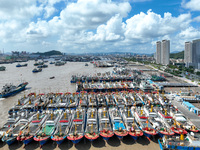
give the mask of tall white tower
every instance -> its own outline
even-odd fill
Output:
[[[161,43],[162,42],[158,41],[156,43],[156,62],[157,64],[161,64]]]
[[[169,63],[170,48],[170,41],[168,40],[162,40],[161,47],[161,64],[166,65],[170,64]]]

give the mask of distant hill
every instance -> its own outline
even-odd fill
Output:
[[[182,52],[174,53],[170,53],[170,58],[179,59],[184,59],[184,51],[180,51]]]
[[[58,55],[63,55],[60,51],[54,50],[52,50],[47,52],[41,53],[42,52],[33,53],[35,54],[43,56],[47,56]]]

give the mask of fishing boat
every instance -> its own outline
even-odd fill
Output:
[[[124,99],[125,105],[126,107],[130,107],[133,106],[134,102],[133,96],[132,98],[127,91],[123,91],[121,94]]]
[[[87,116],[86,125],[85,134],[85,138],[86,138],[90,141],[92,142],[93,141],[99,137],[99,129],[98,122],[97,109],[95,108],[89,108],[87,111]]]
[[[39,142],[40,143],[40,147],[42,147],[50,138],[54,133],[59,119],[60,117],[60,112],[58,111],[54,111],[53,113],[52,111],[43,125],[41,130],[34,136],[34,140]]]
[[[68,105],[68,108],[73,109],[75,109],[77,107],[78,103],[78,94],[80,93],[71,93],[73,94],[70,93],[69,95],[69,93],[65,96],[67,96],[68,102],[67,101]]]
[[[119,92],[116,92],[115,97],[113,94],[113,96],[115,100],[116,105],[120,108],[124,108],[125,106],[125,101],[123,96],[122,98],[122,96],[117,93]]]
[[[101,92],[100,94],[97,94],[97,104],[99,108],[104,107],[106,106],[106,102],[105,95],[104,96]]]
[[[26,145],[25,146],[31,142],[33,141],[33,139],[34,135],[35,135],[39,132],[42,127],[43,123],[44,123],[48,116],[48,114],[40,113],[38,112],[37,114],[33,115],[33,118],[30,124],[23,130],[22,131],[21,136],[20,134],[17,138],[18,141],[24,141],[22,142]]]
[[[112,107],[116,105],[115,100],[112,95],[111,93],[105,93],[106,104],[108,107]]]
[[[171,111],[167,110],[171,108],[165,108],[161,107],[157,110],[158,112],[158,114],[163,121],[171,127],[171,129],[174,133],[181,134],[187,134],[187,131],[183,128],[177,125],[179,124],[177,123],[170,114],[169,112]]]
[[[12,114],[8,116],[7,122],[0,128],[0,139],[8,132],[9,132],[10,129],[19,121],[20,117],[20,116],[16,114],[18,113],[12,113]]]
[[[14,113],[16,113],[21,110],[24,105],[28,103],[29,99],[29,97],[24,97],[26,96],[22,97],[24,98],[18,99],[18,103],[9,109],[8,114],[10,114],[10,115]]]
[[[144,108],[144,112],[147,114],[149,122],[150,122],[154,129],[155,129],[159,132],[158,134],[162,137],[166,135],[172,135],[176,134],[171,130],[171,127],[164,122],[158,115],[156,109],[153,109],[154,105],[152,104],[151,106],[147,105]]]
[[[62,113],[61,117],[58,123],[55,133],[51,136],[51,140],[56,141],[56,142],[59,146],[66,138],[70,128],[71,124],[73,110],[66,109],[64,113]]]
[[[175,118],[177,126],[181,127],[188,131],[193,132],[199,132],[198,128],[186,117],[183,113],[176,108],[174,108],[174,107],[170,109],[170,113],[174,120]]]
[[[135,92],[129,92],[129,95],[132,100],[133,98],[133,105],[139,107],[143,106],[145,103],[142,101],[144,100],[142,100],[137,96]]]
[[[99,127],[100,136],[105,140],[107,141],[108,139],[114,135],[114,133],[111,126],[111,121],[109,115],[109,114],[106,108],[99,108],[98,111]]]
[[[109,112],[113,128],[113,130],[116,136],[121,140],[123,140],[123,136],[124,137],[128,135],[128,131],[127,131],[124,123],[122,119],[122,117],[118,109],[114,108],[109,108]]]
[[[132,107],[131,110],[134,115],[135,113],[135,118],[137,122],[138,123],[140,128],[143,132],[145,136],[149,139],[151,136],[155,136],[157,133],[157,132],[152,126],[149,122],[148,117],[144,112],[144,108],[140,107],[141,108],[137,107]]]
[[[161,150],[169,149],[184,150],[200,150],[200,137],[199,133],[196,133],[190,132],[193,133],[186,136],[184,136],[184,134],[173,136],[165,136],[161,139],[158,140],[159,145]]]
[[[97,105],[96,94],[92,92],[92,94],[91,92],[88,96],[88,106],[91,107],[97,107]]]
[[[129,135],[135,140],[139,139],[137,138],[143,136],[143,133],[140,129],[135,121],[134,115],[131,113],[131,108],[127,108],[125,109],[120,109],[120,110],[122,114],[123,119],[125,124],[126,130],[127,130]]]
[[[14,125],[12,127],[9,131],[7,131],[6,135],[3,136],[2,141],[7,143],[9,145],[13,144],[16,140],[17,142],[17,138],[20,134],[21,135],[23,129],[27,127],[30,122],[33,118],[33,114],[26,111],[24,112],[22,112],[20,118],[20,120]]]
[[[25,88],[28,84],[28,82],[24,82],[22,83],[17,86],[16,86],[12,84],[6,84],[5,87],[4,85],[0,94],[0,98],[5,98],[18,93],[25,89]]]
[[[79,102],[78,106],[86,108],[88,106],[87,95],[86,93],[82,91],[80,97],[79,98]]]
[[[83,137],[84,135],[85,119],[85,109],[80,107],[78,108],[74,111],[74,113],[71,128],[70,127],[69,133],[67,137],[67,139],[71,141],[75,144],[79,143]]]

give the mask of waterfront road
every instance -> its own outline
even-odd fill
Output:
[[[200,129],[200,117],[199,117],[195,114],[192,112],[191,112],[185,107],[180,103],[182,102],[178,102],[175,100],[173,100],[172,103],[174,106],[178,106],[176,107],[189,119],[193,124],[194,122],[194,125]]]

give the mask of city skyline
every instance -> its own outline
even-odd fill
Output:
[[[170,0],[166,2],[157,0],[71,0],[34,0],[30,1],[24,0],[17,0],[13,1],[9,0],[2,0],[0,3],[0,51],[9,52],[18,50],[19,51],[35,52],[39,51],[43,52],[54,49],[66,53],[115,52],[152,53],[156,52],[156,41],[160,41],[163,39],[171,40],[171,52],[184,50],[185,46],[185,42],[200,38],[199,24],[200,20],[199,12],[200,10],[200,3],[196,0]]]

